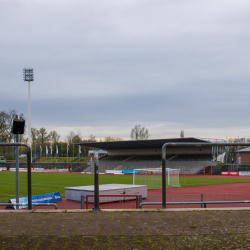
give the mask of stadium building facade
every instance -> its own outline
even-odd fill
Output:
[[[162,146],[168,142],[176,143],[181,142],[190,142],[207,143],[208,141],[190,137],[192,138],[155,139],[153,140],[138,140],[124,141],[102,142],[80,143],[80,145],[108,151],[108,155],[99,158],[99,171],[104,172],[107,170],[127,170],[149,168],[158,168],[162,166],[161,156],[162,158]],[[211,145],[206,147],[173,147],[168,148],[166,159],[167,159],[167,167],[176,169],[180,169],[180,174],[202,174],[205,166],[216,166],[216,162],[213,159],[213,150]]]

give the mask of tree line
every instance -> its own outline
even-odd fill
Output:
[[[231,138],[227,139],[227,142],[230,143],[235,143],[239,142],[246,143],[250,143],[250,139],[248,136],[247,138],[245,137],[238,138],[240,137],[236,138]],[[237,146],[232,146],[230,147],[229,148],[229,155],[233,155],[235,154],[235,150],[236,151],[247,147]]]
[[[45,127],[40,128],[31,128],[32,154],[39,155],[51,154],[51,148],[52,150],[52,154],[55,155],[58,148],[58,156],[79,156],[79,146],[73,143],[97,142],[96,137],[92,134],[87,138],[83,138],[80,131],[75,132],[71,130],[67,135],[65,141],[60,141],[60,135],[56,130],[49,131]],[[19,115],[20,118],[26,119],[22,113],[19,113],[15,110],[10,110],[9,112],[3,111],[0,112],[0,142],[15,142],[15,135],[11,133],[14,116]],[[139,124],[132,128],[130,135],[131,140],[145,140],[149,138],[149,134],[148,129],[144,128]],[[15,153],[14,151],[14,147],[0,147],[0,155],[10,156],[6,158],[13,158]],[[123,138],[117,137],[108,136],[98,141],[102,142],[119,141],[123,141]],[[80,149],[80,156],[88,156],[88,151],[94,149],[90,147],[84,147]],[[20,135],[19,141],[27,144],[28,140],[26,133],[24,135]],[[20,154],[26,153],[26,147],[20,147]]]

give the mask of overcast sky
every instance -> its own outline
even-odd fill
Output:
[[[178,138],[182,128],[186,137],[209,137],[213,138],[246,137],[250,136],[249,94],[250,64],[250,0],[119,0],[0,0],[0,111],[14,109],[28,117],[28,82],[23,82],[22,69],[32,67],[34,71],[35,81],[31,83],[31,118],[32,127],[59,131],[63,140],[71,130],[80,132],[85,139],[92,133],[98,138],[111,136],[129,139],[131,128],[138,124],[148,128],[151,138]]]

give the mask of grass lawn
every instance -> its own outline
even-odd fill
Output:
[[[85,186],[94,184],[94,175],[69,174],[37,173],[32,173],[32,195],[44,194],[49,193],[55,192],[59,192],[63,198],[65,194],[64,187]],[[184,181],[184,177],[180,177],[180,182],[181,186],[190,186],[192,186],[222,184],[235,183],[250,182],[250,179],[223,178],[198,178],[186,177]],[[0,202],[5,202],[10,199],[15,197],[15,172],[0,172]],[[133,184],[133,175],[125,175],[121,176],[113,175],[100,175],[99,180],[100,184],[108,184],[112,183],[127,184]],[[27,173],[19,172],[20,193],[20,197],[27,196]],[[161,178],[158,179],[161,181]]]
[[[65,193],[64,187],[85,186],[94,184],[94,175],[67,174],[39,173],[32,173],[32,195],[44,194],[49,193],[56,192],[60,192],[61,196],[64,197]],[[15,198],[15,172],[0,172],[0,202],[5,202],[12,198]],[[120,176],[108,175],[100,175],[99,180],[100,184],[108,184],[112,183],[127,184],[132,184],[133,180],[133,176]],[[27,173],[19,172],[19,189],[20,197],[27,196]]]
[[[210,185],[223,184],[240,183],[250,182],[250,179],[246,179],[228,178],[207,178],[189,177],[180,177],[179,179],[181,187],[199,186],[204,185]]]

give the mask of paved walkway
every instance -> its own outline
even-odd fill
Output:
[[[250,209],[240,210],[204,210],[191,211],[183,209],[181,211],[177,210],[173,211],[137,211],[104,211],[96,212],[83,210],[63,211],[48,210],[44,211],[39,210],[31,212],[29,211],[0,211],[0,249],[105,249],[217,249],[250,249]]]

